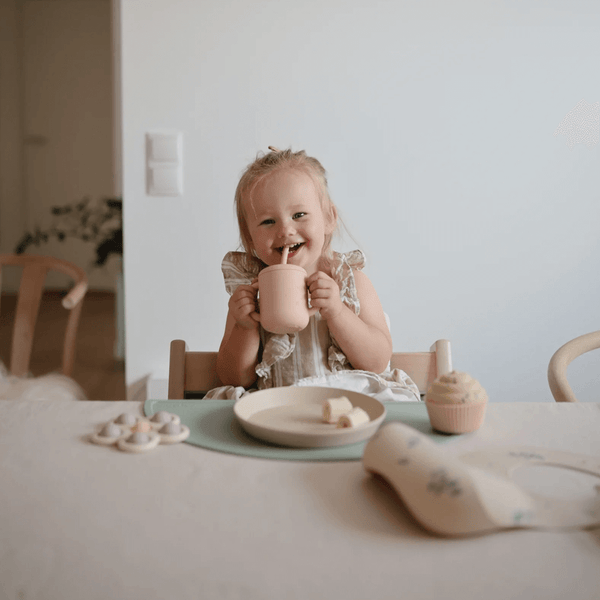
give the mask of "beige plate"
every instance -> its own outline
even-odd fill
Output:
[[[234,414],[246,432],[259,439],[279,445],[308,448],[313,447],[328,447],[345,445],[367,440],[373,435],[385,418],[386,411],[382,403],[372,397],[356,392],[336,388],[314,387],[279,387],[255,392],[239,400],[234,406]],[[354,406],[362,407],[370,417],[370,422],[354,428],[336,428],[336,425],[323,422],[322,415],[323,402],[328,399],[346,396]]]

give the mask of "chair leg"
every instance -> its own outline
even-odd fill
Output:
[[[568,364],[560,354],[554,354],[550,361],[547,375],[549,386],[553,397],[556,402],[577,402],[577,399],[567,380],[566,373]]]
[[[47,270],[44,266],[31,265],[22,274],[16,311],[11,352],[10,372],[14,375],[20,377],[26,377],[28,373],[35,329]]]
[[[62,371],[64,375],[71,377],[73,372],[76,352],[76,336],[80,317],[83,303],[83,299],[70,310],[70,312],[67,323],[64,342]]]
[[[183,399],[185,386],[185,362],[186,344],[184,340],[173,340],[170,345],[169,379],[168,390],[168,399]]]

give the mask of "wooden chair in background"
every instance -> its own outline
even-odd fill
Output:
[[[550,388],[556,402],[577,402],[577,399],[567,380],[567,368],[574,359],[587,352],[600,348],[600,331],[585,334],[569,341],[558,349],[551,358],[548,369],[548,380]]]
[[[197,352],[189,351],[184,340],[172,340],[170,347],[170,353],[168,399],[198,398],[211,389],[222,385],[216,374],[216,352]],[[421,394],[425,393],[430,383],[437,377],[452,370],[451,348],[449,340],[438,340],[432,346],[429,352],[393,353],[391,361],[391,368],[398,368],[406,372],[412,379],[418,387]]]
[[[74,280],[74,285],[62,300],[62,306],[69,311],[64,339],[62,363],[62,374],[72,376],[75,357],[75,349],[76,335],[84,297],[87,291],[88,279],[85,271],[72,263],[57,258],[24,254],[0,254],[0,284],[3,266],[19,266],[22,270],[14,323],[9,367],[11,374],[24,378],[28,373],[37,318],[41,299],[44,288],[46,276],[49,271],[57,271],[68,276]]]

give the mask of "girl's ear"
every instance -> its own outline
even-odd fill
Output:
[[[328,213],[325,214],[325,230],[326,234],[332,234],[336,227],[337,223],[338,215],[336,207],[332,204],[329,209]]]

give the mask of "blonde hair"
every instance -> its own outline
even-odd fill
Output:
[[[308,156],[304,150],[294,152],[290,149],[279,150],[270,146],[270,152],[266,154],[259,152],[255,161],[246,168],[238,184],[235,194],[235,205],[240,234],[240,241],[249,258],[252,254],[252,241],[248,227],[244,207],[244,200],[250,199],[254,190],[260,182],[270,175],[278,171],[287,169],[299,171],[311,177],[316,187],[325,219],[329,216],[335,220],[337,226],[338,217],[337,210],[331,199],[328,188],[326,171],[320,162],[315,158]],[[329,254],[331,241],[334,232],[326,234],[322,254],[326,256]]]

